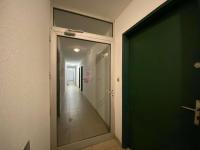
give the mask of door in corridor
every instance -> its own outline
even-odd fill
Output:
[[[109,44],[95,42],[84,40],[58,36],[57,43],[58,41],[57,54],[58,54],[57,59],[58,60],[57,67],[58,74],[57,90],[58,94],[57,105],[58,112],[57,119],[57,138],[58,146],[63,146],[77,143],[81,141],[108,134],[111,132],[111,97],[110,93],[111,87],[111,80],[110,82],[111,74],[111,45]]]
[[[66,69],[65,71],[66,81],[67,86],[68,85],[73,84],[77,84],[76,81],[76,67],[67,66],[65,69]]]

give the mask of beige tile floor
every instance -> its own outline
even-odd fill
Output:
[[[66,88],[64,97],[61,101],[61,110],[60,117],[57,119],[58,123],[57,122],[58,128],[57,127],[58,135],[58,145],[61,146],[69,144],[76,142],[96,136],[104,134],[109,132],[109,130],[107,126],[106,126],[104,122],[91,105],[86,98],[85,98],[77,87],[73,85],[68,85]]]
[[[91,146],[83,149],[81,150],[123,150],[120,146],[120,145],[115,139],[111,139],[113,140],[110,140],[100,143],[96,145]]]

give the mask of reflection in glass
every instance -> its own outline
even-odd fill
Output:
[[[54,8],[54,26],[71,29],[76,30],[78,30],[90,33],[102,35],[112,37],[113,35],[113,24],[109,22],[104,21],[89,17],[66,11]]]
[[[58,106],[57,121],[58,141],[58,145],[61,146],[73,143],[90,138],[108,133],[110,132],[110,125],[111,127],[110,118],[110,107],[111,109],[110,100],[110,54],[111,48],[109,44],[105,44],[88,41],[69,38],[63,37],[58,37],[58,46],[57,51],[58,55],[57,60],[58,60],[57,65],[57,76],[58,80],[57,85],[58,95],[57,102]],[[75,49],[79,49],[79,51],[75,51]]]

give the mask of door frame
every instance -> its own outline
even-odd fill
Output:
[[[114,59],[113,44],[113,38],[84,32],[83,33],[79,33],[71,31],[65,28],[56,27],[52,27],[51,29],[50,46],[50,134],[51,150],[70,150],[83,148],[97,143],[103,141],[110,139],[114,137],[114,104],[113,93],[110,93],[111,109],[111,126],[110,133],[81,141],[80,142],[76,142],[71,144],[59,147],[58,148],[57,137],[57,86],[57,40],[58,36],[59,36],[76,39],[91,41],[100,43],[109,44],[111,45],[111,62],[110,67],[111,65],[111,70],[110,79],[111,77],[110,85],[110,89],[112,92],[114,88],[114,84],[113,71],[114,67],[112,67],[114,64],[113,57]]]
[[[83,76],[83,66],[81,66],[80,69],[80,89],[82,93],[83,91],[83,79],[84,81]]]
[[[129,144],[131,139],[131,137],[129,136],[130,130],[129,130],[131,127],[129,125],[130,118],[129,113],[129,108],[128,89],[128,72],[129,52],[129,36],[132,35],[137,31],[144,28],[163,15],[164,15],[171,10],[176,9],[176,7],[190,0],[168,0],[162,4],[157,8],[145,17],[144,18],[129,29],[123,33],[122,38],[122,147],[124,148],[128,148],[132,145]],[[199,2],[199,7],[200,5],[200,0],[195,0]]]
[[[79,68],[79,88],[80,90],[80,85],[81,79],[80,70],[81,70],[79,66],[78,70]]]

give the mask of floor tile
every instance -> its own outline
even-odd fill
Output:
[[[76,142],[96,136],[104,134],[109,132],[109,130],[105,123],[101,118],[94,108],[92,106],[87,99],[80,91],[77,87],[73,85],[68,85],[70,86],[66,86],[66,90],[62,100],[61,101],[61,113],[59,118],[58,119],[58,145],[61,146],[69,144]]]
[[[84,149],[81,150],[123,150],[118,142],[114,139],[113,139],[111,140],[110,140],[97,144]]]

